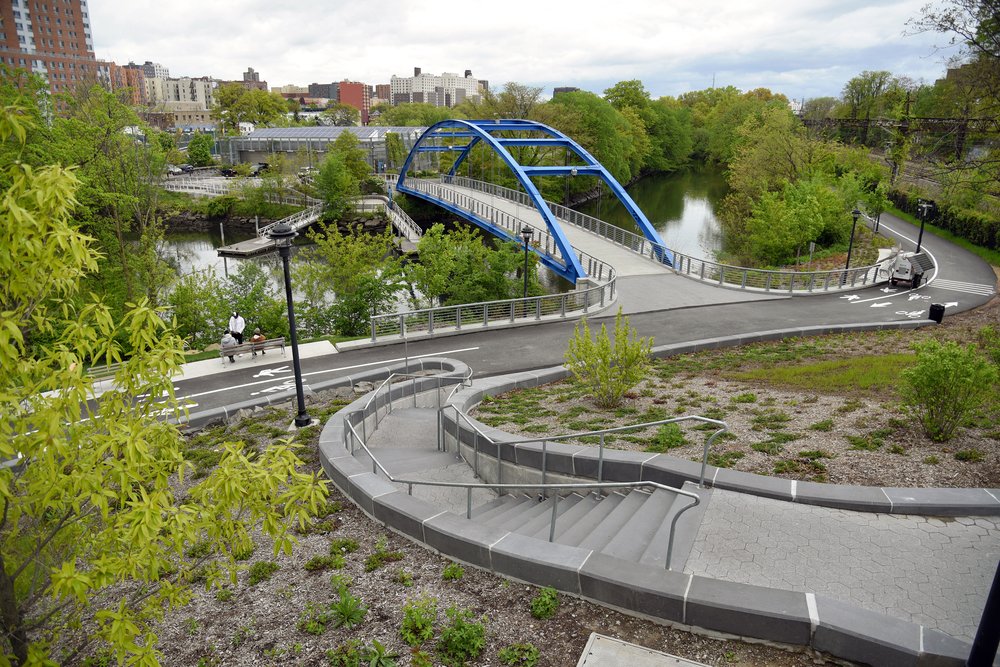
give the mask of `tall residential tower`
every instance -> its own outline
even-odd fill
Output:
[[[7,67],[24,69],[42,75],[48,82],[52,93],[73,91],[81,81],[96,81],[97,73],[87,0],[11,0],[0,3],[0,59]]]

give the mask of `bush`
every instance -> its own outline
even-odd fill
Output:
[[[400,629],[401,638],[410,646],[416,647],[430,640],[434,633],[434,626],[437,616],[437,601],[429,596],[408,602],[403,607],[404,617]]]
[[[269,561],[262,561],[253,564],[250,568],[249,573],[249,578],[248,582],[251,587],[259,583],[270,579],[274,573],[278,571],[280,567],[277,563]]]
[[[501,663],[512,666],[534,667],[538,662],[540,655],[538,648],[528,642],[524,644],[512,644],[507,646],[500,650],[498,656]]]
[[[553,587],[544,587],[539,592],[530,602],[530,608],[532,616],[538,619],[543,620],[548,619],[555,615],[559,605],[558,593]]]
[[[586,319],[581,320],[570,341],[565,357],[567,367],[578,381],[589,388],[598,406],[604,408],[613,408],[619,406],[625,394],[643,379],[649,363],[652,338],[636,338],[634,329],[629,326],[628,319],[619,307],[615,320],[614,343],[613,347],[603,323],[595,341],[592,337]]]
[[[445,566],[442,572],[442,579],[446,581],[456,581],[461,579],[464,574],[463,568],[457,563],[452,562]]]
[[[479,656],[485,644],[485,627],[483,623],[471,620],[473,616],[471,610],[461,610],[454,606],[449,608],[445,611],[450,623],[442,630],[437,645],[438,652],[445,664],[458,667],[463,665]]]
[[[997,380],[998,369],[981,356],[972,345],[963,347],[952,341],[942,344],[933,340],[913,345],[918,359],[913,366],[903,371],[903,382],[901,393],[906,404],[917,413],[925,433],[934,441],[945,441],[951,438],[957,428],[976,409],[993,395],[993,385]]]

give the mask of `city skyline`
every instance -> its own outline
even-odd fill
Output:
[[[794,99],[839,95],[846,81],[865,70],[884,70],[930,84],[943,76],[953,49],[945,50],[948,36],[938,34],[904,35],[906,20],[918,17],[925,0],[811,2],[807,7],[767,0],[739,4],[713,0],[683,9],[633,0],[616,3],[611,14],[606,3],[576,2],[529,3],[513,0],[493,9],[480,5],[463,14],[421,0],[404,3],[397,0],[361,7],[353,3],[304,0],[288,6],[261,0],[235,0],[215,5],[182,0],[167,4],[139,0],[89,0],[96,57],[121,62],[150,60],[167,66],[172,76],[213,76],[220,79],[237,79],[251,66],[273,87],[350,79],[370,84],[387,83],[392,75],[410,76],[414,66],[433,74],[470,70],[496,90],[509,81],[541,87],[546,98],[555,86],[573,86],[599,93],[620,80],[641,79],[653,98],[730,84],[744,90],[765,87]]]

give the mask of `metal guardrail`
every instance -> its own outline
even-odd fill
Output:
[[[262,238],[266,236],[269,231],[277,225],[283,222],[289,225],[296,231],[315,222],[322,214],[325,204],[316,204],[283,219],[271,223],[263,227],[258,230],[258,236]]]
[[[209,182],[203,178],[194,178],[174,177],[163,182],[162,186],[165,190],[215,196],[222,196],[234,193],[238,188],[233,186],[240,181],[230,181],[220,182],[216,180]],[[270,203],[288,204],[299,206],[307,206],[319,203],[317,199],[299,194],[286,194],[280,197],[268,194],[264,199]],[[255,185],[260,184],[260,179],[244,179],[243,183]]]
[[[380,337],[399,336],[405,337],[408,333],[425,332],[430,335],[443,328],[460,330],[464,327],[477,326],[484,328],[494,325],[541,320],[544,316],[564,318],[587,313],[594,307],[602,308],[615,300],[616,292],[615,268],[601,260],[574,248],[596,286],[560,294],[427,308],[399,313],[376,315],[371,318],[371,342],[377,342]],[[512,237],[516,238],[525,223],[517,217],[472,197],[465,196],[443,187],[441,183],[411,178],[410,185],[433,196],[438,196],[440,191],[450,195],[449,201],[458,207],[468,210],[511,232]],[[550,256],[555,247],[548,230],[529,225],[535,233],[528,243]],[[387,176],[386,181],[391,184],[395,180]]]
[[[380,389],[391,384],[392,377],[410,377],[413,387],[412,398],[415,406],[417,394],[417,380],[425,381],[435,376],[409,376],[393,374],[383,382],[363,408],[345,417],[345,445],[353,456],[359,446],[372,461],[372,473],[377,475],[379,471],[391,482],[407,485],[408,494],[412,495],[414,485],[444,488],[461,488],[466,490],[466,518],[472,520],[472,492],[476,489],[493,490],[502,495],[501,491],[516,490],[541,490],[547,498],[549,491],[554,491],[548,541],[553,542],[558,518],[559,491],[579,490],[628,489],[645,488],[660,489],[690,498],[695,501],[679,510],[672,518],[668,540],[665,568],[670,570],[676,524],[682,514],[700,503],[700,497],[694,493],[653,481],[621,482],[543,483],[531,484],[504,484],[499,481],[495,484],[464,482],[440,482],[394,477],[378,460],[367,443],[367,432],[363,437],[358,435],[351,418],[360,413],[364,431],[365,411],[375,402],[376,429],[378,424],[378,397]],[[446,378],[438,376],[438,385],[433,391],[437,392],[439,417],[439,447],[442,442],[440,413],[444,412],[440,402],[441,379],[465,383],[470,378]],[[684,417],[662,423],[687,419],[698,419],[717,424],[722,422],[700,417]],[[387,415],[392,411],[392,401],[386,392]],[[502,475],[502,465],[497,464],[498,474]],[[502,444],[516,444],[520,441],[506,441]],[[711,440],[726,429],[722,429],[712,436]],[[477,447],[475,461],[478,467],[478,451]],[[474,473],[478,478],[478,469],[474,467]],[[623,430],[631,427],[620,427],[616,430]],[[543,444],[543,467],[545,454]]]
[[[845,269],[801,272],[759,269],[723,264],[671,251],[674,255],[673,270],[679,275],[729,288],[760,290],[765,292],[810,293],[861,287],[878,282],[886,277],[883,267],[895,257],[889,257],[874,265]],[[552,202],[546,202],[556,217],[595,234],[654,261],[664,263],[666,247],[652,242],[642,236],[617,227],[606,222]],[[482,181],[457,176],[439,178],[442,184],[449,183],[508,199],[527,206],[533,206],[525,193]]]
[[[616,284],[612,273],[612,279],[605,284],[587,289],[552,295],[436,307],[405,312],[371,316],[371,339],[373,343],[390,336],[406,336],[413,333],[426,333],[430,335],[445,328],[451,328],[457,331],[472,327],[486,328],[520,322],[539,321],[546,316],[564,318],[580,314],[586,314],[593,308],[601,308],[614,300]]]

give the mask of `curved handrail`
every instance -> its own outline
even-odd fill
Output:
[[[357,442],[373,463],[373,475],[380,471],[390,482],[408,485],[408,494],[412,495],[412,486],[429,486],[443,488],[462,488],[466,490],[466,518],[472,520],[472,490],[478,489],[500,490],[533,489],[548,491],[619,488],[650,488],[666,490],[691,499],[695,502],[685,506],[673,515],[668,540],[665,568],[670,570],[676,524],[682,514],[701,503],[700,497],[695,493],[653,481],[619,482],[544,483],[506,484],[499,483],[495,484],[466,482],[443,482],[407,479],[394,477],[381,463],[368,446],[365,440],[359,436],[349,418],[344,418],[344,424],[352,435],[350,451],[353,456],[355,452],[354,442]],[[550,521],[549,542],[553,541],[556,522],[559,493],[553,495],[553,507]]]
[[[674,251],[673,271],[679,275],[724,287],[765,292],[779,291],[791,294],[821,292],[862,287],[879,282],[882,276],[881,269],[895,258],[894,254],[873,265],[854,268],[803,272],[760,269],[725,264],[697,258]],[[595,234],[652,260],[663,263],[663,251],[668,248],[652,242],[644,237],[583,213],[546,200],[550,209],[556,217]],[[502,197],[526,205],[530,203],[520,191],[478,180],[457,176],[451,179],[455,185]],[[446,179],[442,177],[440,181],[444,184]]]

